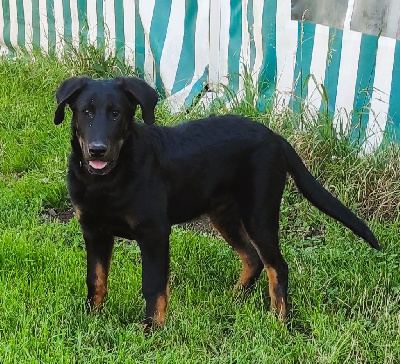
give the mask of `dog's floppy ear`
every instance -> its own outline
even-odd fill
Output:
[[[146,124],[153,124],[155,120],[154,110],[158,100],[158,93],[149,85],[144,81],[138,78],[134,77],[120,77],[115,80],[118,82],[130,101],[135,104],[139,104],[142,111],[142,115],[143,119]]]
[[[90,78],[84,77],[73,77],[68,79],[61,83],[56,92],[57,107],[55,112],[54,119],[54,123],[57,125],[61,123],[64,119],[65,113],[65,108],[66,104],[70,104],[82,90],[87,83]]]

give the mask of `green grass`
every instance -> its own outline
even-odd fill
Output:
[[[233,111],[251,116],[288,137],[320,180],[334,193],[369,221],[383,248],[382,252],[376,252],[342,226],[311,207],[296,191],[291,182],[285,192],[281,216],[281,239],[282,251],[290,267],[290,288],[291,317],[284,325],[268,312],[269,301],[267,281],[262,276],[251,295],[233,294],[232,288],[240,272],[240,264],[234,253],[222,240],[175,228],[171,237],[171,296],[166,327],[146,336],[139,325],[144,313],[144,301],[141,295],[141,268],[139,251],[135,243],[118,242],[114,252],[109,283],[109,293],[103,311],[97,315],[86,315],[84,306],[85,286],[85,251],[76,218],[65,224],[47,220],[42,213],[48,206],[61,209],[69,205],[65,181],[70,129],[68,122],[56,127],[52,122],[55,105],[54,92],[61,81],[72,74],[104,76],[132,72],[110,60],[93,68],[77,53],[62,61],[37,54],[34,62],[22,57],[16,60],[0,59],[0,362],[84,363],[126,362],[197,363],[202,362],[231,363],[396,363],[400,357],[400,284],[399,203],[399,149],[393,147],[372,156],[361,156],[348,140],[334,137],[327,121],[320,118],[313,127],[297,129],[299,115],[275,115],[271,108],[260,114],[254,107],[254,96],[232,103]],[[158,123],[173,124],[202,113],[201,107],[192,109],[189,114],[170,115],[164,105],[157,107]],[[217,103],[211,112],[226,113],[225,107]]]

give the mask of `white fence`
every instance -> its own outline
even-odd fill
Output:
[[[383,139],[400,140],[400,67],[400,43],[395,38],[400,32],[394,25],[398,23],[400,8],[397,0],[326,0],[320,1],[298,0],[63,0],[1,0],[0,5],[0,51],[7,54],[20,46],[29,50],[34,46],[50,52],[61,52],[66,40],[78,46],[80,40],[92,44],[100,44],[106,37],[109,41],[109,49],[126,62],[134,65],[138,74],[154,85],[168,100],[173,109],[189,105],[207,83],[211,88],[218,83],[228,84],[236,92],[243,88],[243,74],[245,69],[249,71],[258,87],[260,109],[275,95],[278,109],[289,107],[296,111],[302,101],[316,110],[324,110],[331,115],[334,125],[351,134],[352,138],[363,143],[367,151],[380,145]],[[371,12],[364,25],[359,15]],[[299,13],[305,21],[298,21]],[[357,32],[355,28],[372,34]]]

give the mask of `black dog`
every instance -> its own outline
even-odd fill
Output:
[[[338,200],[322,187],[308,171],[295,151],[283,138],[261,124],[239,116],[223,116],[188,122],[174,127],[154,126],[154,109],[158,98],[156,92],[141,79],[122,78],[95,80],[87,78],[71,78],[63,82],[57,90],[57,107],[54,120],[55,124],[63,122],[66,103],[72,108],[72,151],[69,162],[68,183],[69,194],[82,230],[87,252],[87,272],[88,302],[93,309],[100,306],[107,291],[107,279],[115,236],[137,240],[141,250],[142,262],[142,289],[146,304],[145,325],[164,324],[168,297],[169,255],[169,237],[171,225],[189,220],[206,213],[214,226],[239,255],[243,269],[236,288],[251,287],[265,267],[268,276],[271,306],[281,318],[285,318],[287,310],[288,267],[279,250],[278,234],[280,205],[287,172],[291,174],[303,195],[319,209],[342,223],[376,249],[380,249],[378,242],[367,226]],[[145,125],[134,122],[135,110],[140,105]]]

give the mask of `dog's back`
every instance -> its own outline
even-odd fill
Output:
[[[244,190],[252,170],[257,161],[253,154],[262,143],[267,149],[278,145],[273,132],[261,124],[253,122],[243,117],[228,115],[230,116],[213,117],[184,123],[174,127],[142,126],[152,134],[153,145],[155,146],[160,163],[159,167],[166,179],[169,193],[169,218],[172,223],[178,223],[192,219],[200,214],[206,213],[210,206],[223,195],[229,194],[238,196],[239,192]],[[268,150],[264,157],[268,158]]]

